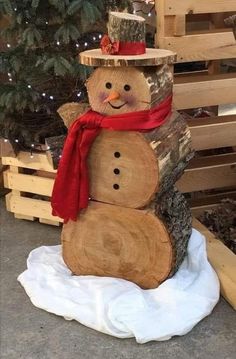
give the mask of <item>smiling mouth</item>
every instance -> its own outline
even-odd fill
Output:
[[[119,109],[123,107],[125,105],[126,105],[127,102],[124,103],[119,106],[115,106],[113,105],[109,102],[108,102],[110,106],[114,109]]]

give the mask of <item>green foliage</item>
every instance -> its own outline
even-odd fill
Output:
[[[65,44],[69,44],[71,40],[76,40],[79,38],[80,34],[80,33],[77,27],[74,25],[70,23],[64,23],[59,27],[54,36],[55,40],[63,42]]]
[[[68,15],[73,15],[75,14],[81,9],[83,2],[82,0],[74,0],[76,1],[72,1],[68,7],[67,12]]]
[[[10,113],[16,111],[20,112],[25,109],[28,108],[32,111],[36,110],[35,109],[35,105],[39,98],[39,94],[35,91],[33,91],[25,84],[20,83],[15,86],[6,84],[0,87],[0,106],[1,108],[5,108],[9,111],[7,112]]]
[[[13,15],[14,12],[13,3],[11,0],[1,0],[0,4],[1,6],[1,8],[4,12],[5,13],[9,15]]]
[[[1,30],[0,36],[10,45],[0,50],[0,76],[5,79],[0,85],[0,133],[9,133],[9,128],[16,128],[16,121],[20,122],[24,116],[31,117],[40,124],[43,114],[53,120],[59,120],[56,110],[62,103],[79,100],[77,94],[81,92],[82,100],[86,95],[84,82],[92,70],[78,63],[78,46],[84,51],[84,42],[88,43],[86,49],[99,46],[98,34],[104,31],[107,18],[108,9],[114,10],[127,8],[128,0],[119,1],[87,0],[0,0],[0,10],[2,15],[9,19],[7,26]],[[97,40],[94,44],[93,38],[95,34]],[[10,125],[12,119],[15,125]],[[8,127],[4,129],[5,122]],[[95,25],[96,29],[94,34]]]
[[[73,72],[73,67],[71,63],[65,58],[61,56],[58,55],[48,59],[44,64],[43,68],[45,72],[47,72],[51,70],[55,73],[56,76],[64,76],[69,73],[72,74]]]
[[[25,43],[27,47],[30,47],[40,45],[41,39],[42,41],[42,36],[40,32],[40,30],[39,32],[35,26],[36,25],[31,25],[26,29],[25,29],[22,35],[22,43]]]

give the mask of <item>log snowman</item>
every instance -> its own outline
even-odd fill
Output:
[[[173,64],[176,55],[170,51],[157,49],[145,49],[145,23],[142,17],[129,14],[110,12],[109,17],[108,34],[101,40],[101,49],[91,50],[80,53],[80,63],[97,68],[86,82],[91,109],[72,123],[65,143],[52,196],[53,215],[58,215],[65,219],[62,232],[62,245],[63,259],[73,274],[105,276],[127,279],[146,289],[155,287],[175,273],[184,258],[191,233],[191,217],[189,209],[184,198],[173,185],[182,174],[192,155],[190,133],[185,121],[180,114],[172,110]],[[65,121],[78,114],[77,104],[65,105],[68,111],[60,112]]]

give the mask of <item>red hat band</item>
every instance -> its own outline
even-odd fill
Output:
[[[146,53],[146,43],[144,42],[132,42],[116,41],[112,41],[107,34],[102,37],[100,44],[101,50],[103,54],[116,55],[140,55]]]

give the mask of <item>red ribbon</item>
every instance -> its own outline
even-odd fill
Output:
[[[110,130],[127,131],[135,131],[150,130],[160,126],[164,123],[171,110],[172,96],[168,96],[163,102],[151,109],[141,111],[115,115],[105,116],[90,110],[75,121],[70,128],[65,143],[56,178],[54,185],[51,204],[53,209],[52,214],[63,218],[66,222],[70,219],[76,221],[79,210],[87,208],[89,199],[89,183],[88,170],[86,162],[90,147],[102,128]]]
[[[137,55],[144,54],[146,51],[146,43],[144,42],[131,42],[115,41],[111,41],[111,40],[108,35],[104,35],[102,39],[101,38],[100,46],[103,54],[116,55]]]

